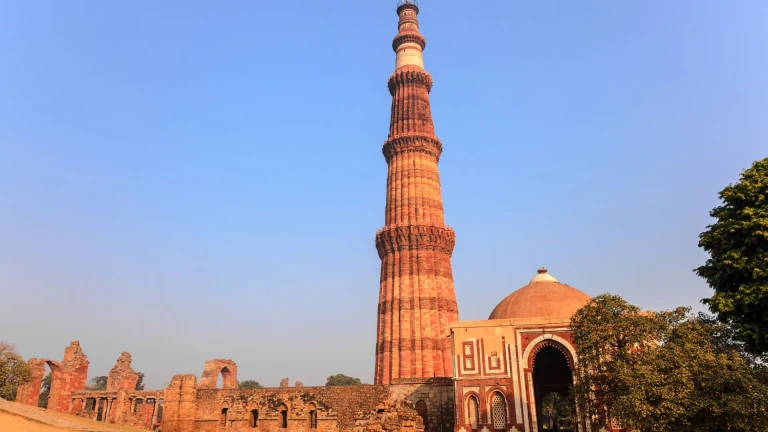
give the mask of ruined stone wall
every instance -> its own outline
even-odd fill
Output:
[[[107,381],[106,390],[111,391],[116,391],[119,389],[134,390],[139,378],[138,374],[131,368],[131,354],[127,352],[122,352],[115,365],[110,371],[107,377]]]
[[[73,341],[65,350],[64,358],[61,363],[46,359],[38,359],[32,358],[28,362],[33,372],[33,381],[17,389],[17,400],[27,405],[38,406],[41,382],[44,377],[46,364],[50,367],[52,379],[47,409],[62,412],[70,412],[70,392],[85,389],[89,363],[80,346],[79,341]]]
[[[222,377],[222,387],[225,389],[237,389],[239,386],[237,378],[237,367],[234,361],[227,359],[216,359],[212,360],[206,361],[198,388],[214,389],[217,388],[217,380],[220,373]]]
[[[17,390],[16,399],[17,402],[27,405],[38,406],[41,387],[45,374],[45,368],[46,360],[44,359],[30,358],[27,362],[31,370],[32,378],[30,382],[26,384],[18,386]]]
[[[255,389],[221,389],[199,388],[194,375],[176,375],[165,392],[166,398],[163,425],[163,432],[217,432],[225,429],[235,431],[253,429],[255,421],[262,432],[315,432],[353,431],[356,421],[384,406],[390,406],[397,400],[408,401],[414,406],[423,405],[427,411],[421,414],[428,432],[436,432],[453,429],[453,387],[450,379],[434,379],[427,382],[410,382],[394,385],[372,385],[341,387],[305,387],[298,382],[293,388],[286,385],[277,388]],[[282,428],[283,414],[286,418],[287,428]],[[416,428],[415,423],[406,421],[410,428]],[[312,410],[316,419],[313,429]]]
[[[282,416],[287,415],[287,429],[291,431],[311,431],[310,411],[316,411],[316,430],[323,432],[335,432],[339,430],[351,430],[357,417],[362,413],[374,410],[376,406],[386,401],[390,395],[387,386],[355,386],[351,387],[298,387],[240,390],[197,389],[195,419],[195,431],[201,432],[216,431],[224,423],[226,427],[241,430],[253,428],[253,411],[258,410],[258,429],[268,432],[286,430],[281,428]],[[222,411],[227,408],[226,418],[222,418]]]
[[[454,392],[452,378],[434,378],[421,383],[416,380],[398,380],[396,384],[391,385],[391,400],[404,400],[412,402],[423,418],[425,431],[432,432],[451,431],[454,427]],[[420,401],[422,402],[426,412],[420,410]]]
[[[116,391],[76,391],[71,393],[71,409],[70,414],[108,423],[145,429],[153,430],[153,426],[159,426],[166,391],[141,391],[120,389]]]

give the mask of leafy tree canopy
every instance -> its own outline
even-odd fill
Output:
[[[730,324],[736,331],[737,337],[745,343],[748,350],[754,355],[768,355],[768,158],[756,162],[741,174],[740,182],[728,186],[718,194],[723,203],[709,213],[717,221],[700,234],[699,246],[709,253],[710,257],[703,266],[696,268],[695,272],[706,280],[715,292],[711,298],[703,300],[722,322]]]
[[[30,367],[16,351],[15,346],[5,341],[0,341],[0,397],[11,401],[15,400],[17,386],[31,382],[32,376]]]
[[[107,382],[107,376],[98,376],[90,379],[90,384],[86,386],[86,390],[106,390]]]
[[[254,380],[245,380],[239,382],[239,388],[242,389],[257,389],[264,388],[260,383]]]
[[[742,351],[742,345],[733,339],[734,333],[729,327],[705,315],[691,316],[688,307],[669,312],[644,313],[619,297],[605,294],[594,298],[571,318],[577,354],[579,382],[574,385],[573,391],[581,410],[594,419],[592,426],[597,430],[606,422],[606,413],[637,432],[667,432],[680,431],[703,432],[754,432],[768,430],[768,417],[764,404],[768,397],[768,376],[762,364],[755,362]]]
[[[41,383],[41,387],[39,399],[38,403],[38,407],[47,408],[51,388],[52,376],[50,372],[43,378]]]
[[[354,378],[341,374],[336,374],[327,378],[326,386],[352,386],[363,385],[362,381],[358,378]]]
[[[145,390],[145,385],[143,382],[145,375],[145,374],[141,372],[137,372],[138,378],[135,388],[135,390],[139,390],[140,391]],[[106,387],[106,381],[105,383],[105,389]]]

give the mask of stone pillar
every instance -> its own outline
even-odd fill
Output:
[[[195,428],[195,420],[196,398],[197,381],[195,375],[188,374],[174,376],[165,392],[163,422],[163,432],[194,432]]]
[[[108,423],[108,418],[110,410],[111,404],[111,399],[106,397],[105,402],[105,407],[102,419],[103,422]]]
[[[156,422],[156,417],[158,412],[159,402],[159,398],[155,398],[154,401],[153,409],[150,426],[151,428]]]

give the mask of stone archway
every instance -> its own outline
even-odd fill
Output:
[[[570,395],[570,390],[573,384],[573,364],[568,351],[558,343],[551,341],[547,341],[537,346],[533,354],[533,371],[532,376],[537,425],[535,430],[542,431],[549,430],[549,426],[553,424],[553,420],[544,414],[541,403],[550,395],[555,393],[569,401]],[[576,423],[572,417],[568,424],[558,424],[559,431],[573,431]],[[549,402],[553,398],[547,398]]]
[[[216,359],[207,361],[204,366],[204,370],[199,383],[198,388],[214,389],[217,388],[217,381],[221,375],[221,388],[226,389],[238,389],[237,372],[237,365],[231,360]]]

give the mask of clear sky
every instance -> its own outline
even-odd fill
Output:
[[[106,375],[122,351],[129,351],[152,388],[162,388],[175,373],[201,373],[205,359],[231,358],[239,364],[239,377],[275,387],[283,377],[321,386],[329,374],[344,373],[372,382],[380,262],[373,241],[384,220],[386,164],[380,150],[388,131],[390,98],[385,84],[394,67],[395,0],[273,1],[0,0],[0,338],[16,343],[22,355],[60,360],[70,340],[79,340],[91,362],[89,376]],[[555,277],[592,295],[611,291],[648,310],[695,305],[711,291],[691,270],[707,259],[696,243],[721,188],[737,180],[740,171],[768,153],[768,1],[488,1],[422,0],[421,28],[428,41],[424,62],[436,81],[431,97],[436,129],[446,148],[440,163],[446,219],[458,234],[453,266],[461,320],[485,319],[496,304],[546,265]]]

